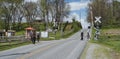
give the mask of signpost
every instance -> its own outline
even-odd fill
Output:
[[[99,22],[100,23],[101,23],[100,19],[102,18],[100,17],[95,17],[96,21],[95,19],[95,23]]]
[[[95,17],[96,21],[95,19],[95,30],[96,30],[94,38],[96,40],[98,40],[98,36],[100,35],[100,31],[101,19],[100,21],[101,17],[100,15],[99,17]]]
[[[48,32],[46,31],[42,31],[41,34],[42,39],[43,38],[47,38],[48,36]]]

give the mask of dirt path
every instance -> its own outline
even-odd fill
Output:
[[[85,55],[87,55],[85,59],[93,59],[94,52],[93,54],[94,51],[97,47],[97,45],[90,45],[87,51],[87,54]]]
[[[115,58],[117,57],[113,55],[115,54],[113,54],[111,49],[107,47],[97,44],[93,43],[88,43],[87,47],[86,47],[84,52],[83,53],[83,54],[80,59],[120,59],[120,58]]]

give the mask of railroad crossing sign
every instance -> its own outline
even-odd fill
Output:
[[[100,23],[101,23],[100,18],[101,20],[101,16],[97,17],[95,17],[96,21],[95,19],[95,23],[99,22]]]
[[[95,23],[96,27],[95,28],[96,30],[94,38],[96,40],[98,40],[100,33],[100,28],[101,20],[100,22],[101,16],[98,17],[95,17],[96,21],[95,19]]]

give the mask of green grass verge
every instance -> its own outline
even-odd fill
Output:
[[[25,35],[25,30],[23,31],[16,32],[16,35]]]
[[[3,45],[0,45],[0,51],[6,50],[18,47],[25,45],[27,45],[31,43],[32,42],[24,42],[22,43],[18,43],[14,44],[10,43],[12,44],[7,43]],[[2,43],[1,42],[1,44],[2,44]]]
[[[99,40],[93,40],[93,37],[92,39],[91,42],[93,42],[93,43],[98,43],[98,44],[101,44],[107,46],[113,49],[113,50],[115,50],[115,51],[120,53],[120,35],[111,35],[111,34],[109,34],[107,35],[104,33],[104,31],[112,30],[111,29],[104,29],[101,31],[102,32],[99,38]],[[113,31],[114,29],[112,29]],[[118,29],[118,28],[117,28]],[[116,30],[116,29],[115,29]],[[112,32],[112,31],[111,32]]]
[[[64,38],[67,38],[73,34],[77,32],[70,32],[66,34],[62,37]]]
[[[100,44],[110,47],[116,51],[116,52],[120,52],[120,40],[118,40],[120,37],[118,36],[112,38],[108,38],[105,36],[103,37],[102,35],[101,39],[97,40],[98,41],[94,40],[91,40],[91,42]]]

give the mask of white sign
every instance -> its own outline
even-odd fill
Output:
[[[43,38],[47,38],[48,36],[48,32],[46,31],[42,31],[41,34],[42,39]]]
[[[6,34],[8,35],[9,38],[11,35],[11,33]]]
[[[95,24],[97,22],[101,23],[100,19],[101,19],[100,15],[99,17],[95,17],[96,21],[95,19]]]

